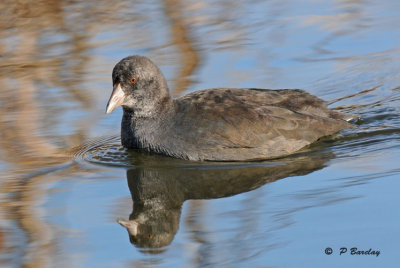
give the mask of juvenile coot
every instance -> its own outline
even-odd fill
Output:
[[[330,110],[322,100],[298,89],[291,90],[287,89],[275,90],[249,88],[245,89],[221,88],[202,90],[177,98],[171,98],[166,80],[158,67],[149,59],[143,56],[134,55],[123,59],[114,67],[112,75],[114,88],[105,112],[110,113],[119,106],[123,106],[123,116],[121,126],[121,137],[122,145],[127,148],[141,148],[147,151],[184,159],[197,160],[237,161],[275,158],[293,153],[324,136],[330,135],[343,129],[353,127],[345,120],[347,115]]]

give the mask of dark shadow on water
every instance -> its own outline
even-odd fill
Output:
[[[224,198],[253,190],[264,185],[286,177],[304,175],[323,168],[330,159],[335,158],[333,153],[309,152],[307,153],[267,162],[249,163],[228,163],[222,164],[204,163],[189,165],[181,165],[185,161],[176,160],[176,166],[174,160],[165,158],[165,165],[160,161],[160,157],[154,156],[155,160],[151,161],[153,156],[142,156],[145,160],[138,160],[135,168],[127,169],[127,180],[133,203],[133,209],[128,220],[118,220],[118,222],[126,228],[129,234],[130,241],[143,252],[156,254],[165,251],[167,246],[172,242],[179,227],[180,216],[183,203],[187,200]]]

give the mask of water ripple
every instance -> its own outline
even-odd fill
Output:
[[[93,163],[98,164],[117,166],[129,166],[133,165],[128,161],[129,154],[127,150],[121,146],[120,138],[119,135],[114,135],[110,136],[105,136],[98,138],[87,141],[89,142],[84,143],[77,147],[73,151],[73,157],[77,160],[82,160]]]

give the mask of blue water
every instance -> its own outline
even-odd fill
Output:
[[[398,207],[400,180],[400,74],[400,2],[396,0],[374,1],[310,1],[207,1],[203,2],[163,1],[140,2],[118,1],[100,3],[52,1],[22,6],[17,3],[4,4],[0,46],[3,61],[0,65],[0,172],[1,176],[0,213],[0,257],[2,267],[36,266],[41,267],[292,267],[397,267],[400,215]],[[179,95],[205,88],[224,87],[301,88],[331,103],[331,107],[361,116],[355,127],[323,140],[297,155],[287,158],[257,163],[198,163],[126,151],[119,146],[121,108],[105,116],[105,106],[112,90],[111,70],[120,59],[131,54],[146,55],[158,64],[167,78],[172,94]],[[128,231],[117,223],[117,219],[128,220],[133,210],[147,220],[148,241],[131,243]],[[133,207],[131,193],[142,201],[153,194],[162,201],[147,211]],[[351,247],[361,251],[379,251],[379,255],[351,255]],[[340,248],[346,248],[347,252],[340,255]],[[159,241],[161,248],[151,249]],[[324,253],[330,247],[333,254]],[[188,82],[179,88],[185,78]]]

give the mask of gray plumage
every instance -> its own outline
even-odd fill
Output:
[[[274,158],[293,153],[324,136],[330,135],[353,125],[345,121],[346,115],[330,110],[322,100],[301,90],[281,89],[283,90],[218,88],[198,91],[175,99],[171,98],[166,81],[158,67],[145,56],[133,56],[122,59],[114,68],[113,73],[114,92],[118,86],[123,92],[123,99],[118,99],[118,105],[114,105],[116,92],[112,94],[106,112],[110,112],[121,104],[124,111],[121,128],[122,145],[127,148],[141,148],[149,151],[174,157],[192,160],[238,161]]]

